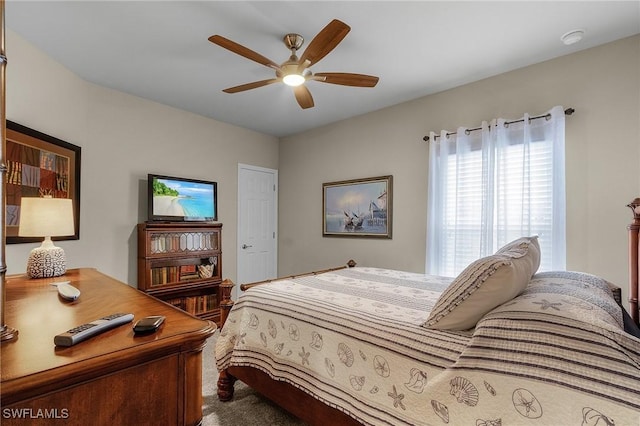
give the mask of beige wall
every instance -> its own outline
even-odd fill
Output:
[[[94,267],[116,278],[135,286],[137,282],[137,254],[136,223],[146,220],[146,173],[157,173],[218,181],[219,221],[223,223],[223,276],[236,279],[237,163],[243,163],[278,169],[278,139],[91,84],[82,80],[42,53],[16,34],[8,30],[6,48],[8,60],[7,73],[7,119],[82,147],[80,240],[57,243],[66,250],[68,267]],[[38,244],[7,245],[6,255],[9,274],[24,272],[29,251]]]
[[[60,242],[67,253],[69,267],[93,266],[134,286],[136,281],[136,254],[135,225],[146,218],[146,173],[155,172],[219,181],[220,221],[224,223],[224,275],[235,280],[237,162],[279,169],[279,275],[285,275],[341,264],[352,257],[361,264],[424,272],[426,221],[427,146],[421,138],[431,130],[452,129],[460,125],[474,126],[493,117],[519,118],[524,112],[540,113],[557,104],[577,109],[567,123],[568,268],[601,275],[621,285],[626,293],[626,228],[631,216],[625,205],[640,193],[640,35],[412,101],[281,140],[267,136],[84,82],[8,29],[7,34],[7,118],[82,147],[81,240]],[[394,178],[394,209],[393,240],[322,238],[322,182],[393,174]],[[8,273],[22,273],[29,250],[37,244],[7,245]],[[359,89],[345,88],[345,96],[355,95]]]
[[[567,119],[566,133],[568,228],[568,268],[598,274],[621,285],[626,299],[627,265],[626,227],[632,215],[625,205],[640,194],[640,35],[518,70],[287,138],[280,141],[279,273],[285,275],[342,264],[351,257],[361,264],[423,272],[425,260],[427,169],[428,148],[421,138],[431,130],[454,129],[461,125],[474,127],[482,121],[497,117],[520,118],[524,112],[543,113],[555,105],[575,108],[576,113]],[[322,182],[377,176],[394,175],[393,212],[393,240],[322,238]],[[357,89],[345,88],[345,96],[357,96]]]

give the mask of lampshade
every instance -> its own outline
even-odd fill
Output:
[[[75,234],[74,224],[72,199],[44,197],[45,198],[31,197],[24,197],[21,201],[19,232],[18,236],[29,237],[66,236]]]
[[[42,198],[32,197],[25,197],[21,199],[20,220],[18,235],[24,237],[45,237],[40,247],[31,250],[27,265],[27,275],[32,278],[56,277],[62,275],[66,272],[66,260],[64,250],[53,244],[51,237],[73,235],[75,231],[74,227],[73,204],[72,199],[54,198],[47,196]]]

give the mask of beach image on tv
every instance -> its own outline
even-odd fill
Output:
[[[154,178],[153,183],[153,209],[154,215],[163,216],[182,217],[186,219],[193,218],[211,218],[215,217],[215,212],[213,186],[209,184],[181,181],[168,179]]]

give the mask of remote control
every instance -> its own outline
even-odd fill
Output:
[[[56,346],[61,346],[68,347],[76,344],[96,335],[121,325],[131,322],[134,318],[134,314],[116,313],[76,327],[54,337],[54,342]]]
[[[80,295],[80,290],[75,287],[70,285],[68,281],[64,281],[66,282],[61,282],[53,283],[54,286],[56,284],[59,295],[64,299],[73,301],[77,299]]]

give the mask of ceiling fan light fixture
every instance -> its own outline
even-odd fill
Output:
[[[305,82],[305,77],[299,74],[295,73],[291,73],[284,76],[282,80],[286,85],[294,87],[299,86]]]
[[[306,109],[314,106],[313,97],[305,84],[307,80],[354,87],[374,87],[378,81],[378,77],[363,74],[345,73],[319,73],[315,75],[309,68],[317,63],[333,50],[344,38],[350,30],[349,26],[338,19],[334,19],[315,36],[299,58],[296,52],[303,46],[304,38],[298,34],[292,33],[286,34],[283,39],[285,45],[291,52],[289,59],[280,65],[252,50],[220,35],[209,36],[209,41],[236,54],[272,69],[275,73],[275,78],[257,81],[228,88],[222,91],[226,93],[236,93],[276,83],[283,83],[294,88],[292,92],[301,108]]]

